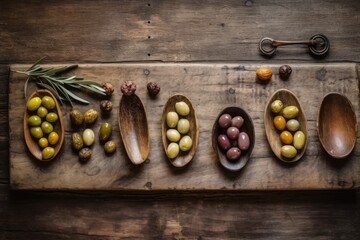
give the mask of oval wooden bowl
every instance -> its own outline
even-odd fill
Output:
[[[339,159],[347,157],[355,147],[357,135],[357,121],[355,112],[351,103],[346,96],[338,93],[328,93],[323,99],[319,111],[317,121],[317,130],[320,142],[327,153],[334,158]]]
[[[199,133],[198,124],[195,111],[190,100],[182,95],[175,95],[168,99],[168,100],[164,107],[162,117],[162,142],[165,153],[170,141],[166,138],[166,133],[169,128],[166,123],[166,117],[167,113],[171,111],[175,111],[175,104],[178,102],[183,101],[189,106],[190,110],[189,116],[184,117],[179,115],[179,118],[185,118],[189,120],[190,124],[190,132],[186,135],[190,136],[193,142],[192,148],[189,151],[185,152],[180,151],[179,155],[173,159],[168,158],[171,163],[174,167],[183,167],[187,165],[193,158],[196,152],[197,147],[198,143]]]
[[[265,130],[268,142],[272,150],[277,157],[281,160],[288,163],[291,162],[295,162],[301,159],[301,158],[305,153],[308,141],[308,133],[307,120],[303,109],[298,99],[295,94],[290,91],[286,89],[279,89],[271,96],[267,103],[265,107],[264,114],[264,120]],[[300,129],[305,135],[305,143],[304,147],[300,150],[298,150],[297,154],[294,158],[290,159],[286,158],[281,155],[281,148],[284,144],[280,140],[279,136],[281,132],[277,130],[274,126],[273,121],[274,117],[277,115],[271,111],[271,103],[277,99],[281,100],[285,107],[290,105],[298,107],[299,113],[296,119],[299,121],[300,125],[299,131]]]
[[[237,171],[241,169],[246,165],[249,160],[254,147],[255,141],[255,132],[253,122],[251,118],[246,111],[241,108],[237,107],[229,107],[221,111],[214,123],[212,131],[212,146],[215,151],[222,166],[227,169],[231,171]],[[241,127],[240,132],[246,132],[250,139],[250,145],[248,149],[244,151],[242,151],[239,159],[235,161],[229,161],[226,156],[226,152],[222,151],[218,146],[217,141],[217,137],[222,133],[226,132],[220,128],[218,122],[219,117],[223,114],[228,114],[232,117],[241,116],[244,120],[243,126]]]
[[[125,148],[127,154],[132,163],[136,165],[143,163],[147,159],[150,149],[149,134],[147,118],[145,109],[142,102],[138,96],[134,94],[130,96],[122,96],[120,103],[118,115],[118,119],[121,138]]]
[[[29,126],[27,120],[30,116],[25,103],[24,118],[24,136],[26,144],[31,154],[37,159],[41,161],[49,161],[55,158],[59,152],[63,144],[64,138],[64,124],[61,110],[57,100],[51,92],[47,90],[37,90],[29,96],[28,100],[34,97],[39,97],[41,98],[45,96],[49,96],[53,98],[55,102],[56,106],[53,111],[58,115],[58,120],[53,124],[54,128],[53,131],[57,133],[59,137],[58,143],[54,147],[55,152],[52,158],[46,160],[42,159],[42,149],[38,144],[38,140],[34,139],[31,135]]]

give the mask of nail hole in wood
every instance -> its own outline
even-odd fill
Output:
[[[151,56],[151,54],[149,53],[146,55]]]

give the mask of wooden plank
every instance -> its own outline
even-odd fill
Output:
[[[9,182],[9,125],[9,114],[8,107],[9,99],[8,95],[9,85],[8,79],[9,75],[9,66],[0,65],[0,134],[0,160],[1,158],[0,165],[0,184],[8,184]],[[0,190],[0,199],[2,194]]]
[[[110,157],[104,154],[101,145],[97,143],[93,148],[95,154],[90,162],[84,165],[79,163],[76,154],[70,150],[70,135],[72,131],[69,121],[66,121],[66,129],[65,144],[59,158],[49,164],[40,164],[29,157],[24,143],[21,125],[24,104],[23,91],[24,78],[16,74],[11,74],[10,87],[10,171],[11,185],[12,189],[111,190],[255,190],[286,189],[344,189],[359,188],[360,184],[359,178],[360,164],[358,160],[360,152],[360,144],[357,145],[352,155],[344,161],[335,161],[326,156],[318,140],[315,127],[318,108],[323,96],[327,93],[333,91],[345,94],[353,104],[358,116],[359,110],[359,87],[356,64],[347,63],[341,64],[293,64],[293,74],[289,81],[281,81],[276,73],[280,64],[266,64],[276,72],[271,83],[265,85],[255,82],[255,71],[259,64],[238,63],[158,64],[132,64],[97,64],[81,65],[75,74],[99,81],[111,81],[114,85],[117,92],[113,95],[114,111],[109,119],[114,127],[113,138],[120,146],[116,154]],[[273,156],[266,139],[263,124],[263,110],[268,97],[278,88],[287,88],[293,91],[299,98],[308,120],[309,135],[307,151],[302,160],[292,165],[283,164]],[[164,104],[170,96],[178,93],[186,95],[192,102],[197,112],[200,128],[199,146],[194,160],[185,170],[174,170],[165,157],[161,144],[161,115]],[[211,146],[211,131],[214,120],[219,112],[224,108],[233,105],[240,106],[249,112],[254,121],[256,136],[255,148],[248,164],[241,172],[231,174],[220,167]],[[120,139],[116,116],[121,95],[119,90],[121,83],[126,80],[136,81],[138,88],[138,94],[145,104],[150,129],[151,147],[149,158],[141,167],[134,167],[126,157]],[[146,84],[150,81],[157,81],[162,88],[159,98],[152,100],[146,95]],[[91,106],[78,106],[83,111],[89,107],[100,108],[97,100],[91,99]],[[64,118],[68,120],[69,106],[63,109]],[[25,69],[25,65],[14,65],[11,69]],[[100,123],[104,120],[100,119],[93,128],[97,133]]]
[[[0,41],[2,45],[0,52],[0,63],[31,63],[44,54],[48,55],[51,62],[98,62],[151,61],[155,60],[168,61],[201,61],[232,60],[261,61],[265,59],[258,52],[258,43],[262,37],[289,40],[306,40],[319,31],[330,38],[331,46],[330,54],[325,60],[342,61],[360,61],[360,50],[358,46],[360,20],[357,13],[360,6],[360,1],[341,1],[333,0],[313,1],[251,0],[226,0],[194,1],[190,0],[174,1],[146,1],[142,0],[126,1],[107,0],[99,4],[95,1],[88,0],[78,1],[65,0],[60,2],[56,1],[2,1],[0,9]],[[313,61],[305,47],[294,46],[281,49],[273,60],[302,60]]]

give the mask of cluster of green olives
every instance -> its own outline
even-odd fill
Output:
[[[171,111],[167,113],[166,118],[166,123],[169,128],[166,133],[167,139],[171,142],[168,146],[166,150],[166,154],[168,158],[173,159],[177,157],[180,151],[186,152],[190,150],[193,144],[193,142],[191,138],[188,134],[190,130],[190,124],[189,120],[185,117],[189,115],[190,109],[188,105],[185,102],[181,101],[175,104],[175,111]],[[183,117],[179,119],[179,115]]]
[[[45,96],[41,98],[39,97],[34,97],[27,101],[27,108],[30,117],[27,120],[28,124],[30,127],[30,133],[33,138],[37,139],[39,145],[42,149],[42,159],[47,160],[53,157],[55,153],[54,146],[58,143],[59,139],[58,133],[54,131],[54,124],[56,124],[58,117],[57,113],[53,111],[56,106],[55,102],[53,98],[49,96]]]
[[[296,118],[299,113],[299,109],[295,106],[288,106],[284,107],[284,105],[281,100],[277,99],[271,103],[271,111],[277,115],[273,118],[274,127],[280,131],[280,141],[284,144],[281,148],[281,155],[286,158],[292,159],[297,155],[297,151],[302,149],[305,145],[305,134],[300,130],[300,123]]]

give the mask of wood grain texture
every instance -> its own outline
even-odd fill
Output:
[[[316,33],[323,33],[330,39],[331,47],[330,52],[325,61],[332,59],[338,61],[360,61],[360,50],[358,46],[360,20],[357,13],[360,6],[360,1],[342,1],[332,0],[312,1],[294,0],[290,1],[274,0],[220,0],[200,1],[186,0],[168,1],[164,0],[150,1],[139,0],[127,1],[105,0],[100,4],[92,0],[74,1],[32,1],[1,1],[0,16],[0,40],[2,44],[0,63],[31,63],[43,55],[49,55],[51,62],[111,62],[159,60],[164,61],[185,61],[248,60],[260,61],[265,59],[259,54],[258,43],[264,36],[282,40],[306,40]],[[309,56],[307,46],[287,46],[279,49],[273,60],[300,60],[315,61]]]
[[[22,90],[24,78],[15,73],[10,76],[10,160],[11,186],[15,189],[53,189],[154,190],[217,190],[221,189],[238,190],[303,189],[339,189],[360,188],[359,176],[360,166],[359,158],[360,144],[356,146],[352,154],[341,164],[326,155],[319,142],[316,130],[316,118],[322,98],[327,92],[339,92],[347,96],[352,103],[357,115],[359,111],[359,86],[356,64],[293,64],[293,73],[288,81],[281,81],[276,73],[268,85],[258,84],[255,78],[255,70],[261,65],[244,63],[222,64],[139,64],[81,65],[75,74],[97,81],[102,81],[104,77],[114,85],[116,91],[113,95],[114,110],[118,109],[121,95],[119,91],[121,83],[125,80],[134,81],[137,85],[137,93],[144,103],[150,130],[151,148],[148,160],[139,167],[133,166],[125,156],[121,141],[115,112],[106,120],[113,124],[113,140],[120,146],[116,154],[109,156],[105,155],[101,145],[97,143],[93,147],[94,154],[90,162],[84,165],[79,163],[76,155],[70,148],[70,136],[73,131],[68,120],[69,106],[62,109],[65,122],[65,143],[58,158],[49,165],[38,165],[30,158],[23,141],[22,129],[17,127],[17,123],[22,121],[21,114],[25,103]],[[263,120],[263,113],[265,104],[274,91],[280,88],[286,88],[292,91],[298,96],[308,120],[308,146],[302,160],[292,165],[284,165],[273,155],[266,139]],[[161,119],[163,107],[168,98],[176,94],[184,94],[191,100],[199,121],[199,145],[194,159],[188,167],[181,171],[176,171],[168,162],[161,146]],[[238,174],[230,174],[220,166],[211,145],[211,134],[213,123],[219,112],[228,106],[239,106],[249,113],[253,120],[255,129],[255,146],[249,163]],[[153,100],[147,95],[146,85],[147,81],[155,81],[163,88],[157,99]],[[93,103],[89,106],[78,106],[84,112],[88,107],[99,108],[99,101],[95,99],[88,99]],[[280,64],[265,64],[275,72]],[[92,128],[97,132],[102,121],[100,118]],[[23,65],[13,65],[12,69],[27,68]]]

